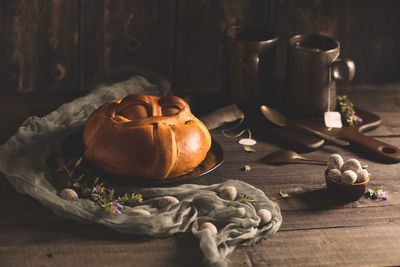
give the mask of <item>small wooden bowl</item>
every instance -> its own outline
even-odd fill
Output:
[[[329,178],[327,174],[329,172],[325,171],[325,176],[327,191],[331,194],[339,198],[349,200],[356,200],[363,196],[365,193],[368,184],[370,179],[370,174],[367,179],[367,180],[361,183],[348,184],[340,182],[334,180]]]

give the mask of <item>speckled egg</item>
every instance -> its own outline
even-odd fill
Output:
[[[348,184],[352,184],[356,182],[357,178],[357,173],[351,170],[347,170],[342,173],[342,182]]]
[[[259,209],[257,212],[257,214],[260,218],[260,225],[264,225],[268,224],[271,220],[272,219],[272,215],[270,211],[266,209]]]
[[[233,186],[227,186],[223,188],[222,189],[220,193],[221,198],[226,200],[233,201],[237,196],[237,189]]]
[[[339,183],[342,179],[342,172],[338,169],[329,169],[327,175],[328,173],[328,178],[330,178],[332,180],[339,181]]]
[[[361,183],[367,181],[368,179],[369,174],[367,170],[363,169],[362,169],[357,172],[357,178],[356,182],[359,183]]]
[[[201,225],[200,230],[203,230],[208,229],[211,233],[213,235],[217,235],[218,231],[215,225],[210,222],[206,222]]]
[[[240,217],[244,217],[246,213],[246,209],[243,207],[239,207],[237,210],[239,214]]]
[[[176,198],[172,196],[165,196],[161,198],[160,198],[158,202],[159,206],[163,208],[164,208],[172,204],[180,203],[178,202],[180,201]]]
[[[151,213],[149,211],[142,209],[133,209],[135,210],[131,210],[129,213],[130,215],[135,216],[151,216]]]
[[[330,155],[327,161],[327,166],[328,170],[333,169],[341,169],[342,166],[344,161],[343,162],[343,158],[338,154],[334,154]]]
[[[78,199],[78,194],[72,189],[66,188],[62,190],[59,194],[60,197],[66,200],[68,200],[73,201]]]
[[[355,172],[356,174],[360,169],[361,171],[362,167],[360,163],[357,159],[350,159],[345,162],[344,163],[341,168],[342,172],[344,172],[348,170],[351,170]]]

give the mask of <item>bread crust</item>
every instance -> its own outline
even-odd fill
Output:
[[[204,160],[211,146],[211,136],[205,125],[192,114],[189,105],[180,98],[175,96],[161,97],[138,94],[134,94],[105,104],[93,112],[86,122],[83,134],[84,158],[100,169],[119,175],[161,180],[181,176],[190,172]]]

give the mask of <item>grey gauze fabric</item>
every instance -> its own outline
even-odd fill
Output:
[[[94,110],[104,103],[134,93],[143,93],[164,96],[168,94],[168,90],[162,90],[141,76],[135,76],[126,81],[107,86],[98,87],[89,94],[61,106],[53,112],[41,118],[33,116],[27,119],[21,126],[16,134],[0,147],[0,170],[17,191],[31,196],[60,216],[87,223],[98,223],[124,233],[143,234],[155,237],[166,237],[190,229],[200,241],[200,247],[204,255],[205,263],[211,266],[225,266],[225,257],[239,245],[249,246],[275,233],[281,225],[282,219],[278,205],[269,200],[263,192],[244,182],[233,180],[229,180],[220,184],[206,185],[185,184],[173,187],[123,187],[117,189],[126,192],[138,192],[144,195],[144,201],[138,205],[133,207],[125,206],[121,215],[107,214],[91,200],[79,198],[75,201],[70,201],[60,198],[56,189],[52,184],[52,176],[46,161],[50,155],[56,153],[64,139],[69,135],[82,129],[87,118]],[[233,201],[224,200],[220,196],[221,190],[228,185],[236,188],[239,196]],[[271,222],[265,225],[260,225],[260,219],[256,211],[261,208],[269,210],[273,216]],[[163,196],[173,196],[179,199],[179,203],[162,208],[158,204],[158,200]],[[201,225],[205,222],[210,222],[217,226],[219,233],[215,236],[208,230],[200,230]],[[151,216],[133,216],[129,213],[136,208],[144,209],[150,212]],[[244,193],[253,201],[244,201],[240,198]]]

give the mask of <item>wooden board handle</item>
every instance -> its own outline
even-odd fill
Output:
[[[366,136],[358,131],[355,127],[353,131],[345,131],[341,133],[341,137],[350,141],[352,147],[358,148],[363,151],[368,153],[372,156],[382,161],[387,162],[395,163],[396,162],[400,162],[400,152],[399,148],[389,144],[382,142],[370,137]]]
[[[310,133],[329,141],[341,146],[347,146],[351,144],[348,141],[339,139],[335,137],[324,133],[309,127],[298,123],[293,123],[292,125],[300,128]]]

